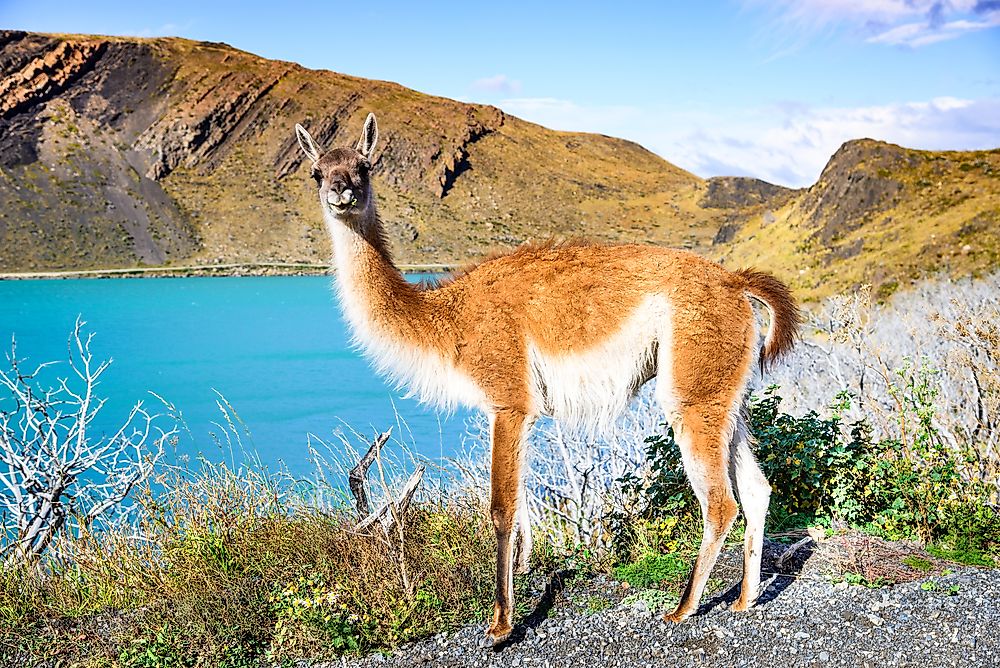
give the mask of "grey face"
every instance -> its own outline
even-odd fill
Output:
[[[318,185],[321,203],[339,217],[359,213],[367,207],[370,196],[370,161],[355,150],[346,148],[337,148],[326,153],[312,167],[312,176]]]

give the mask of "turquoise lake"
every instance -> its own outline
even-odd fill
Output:
[[[12,336],[16,336],[18,357],[34,363],[67,359],[67,341],[78,315],[87,322],[86,331],[95,334],[91,347],[97,359],[114,359],[96,393],[109,399],[97,427],[108,430],[140,398],[151,408],[163,406],[149,394],[150,390],[177,406],[188,429],[180,434],[179,452],[228,461],[231,455],[218,447],[209,433],[219,433],[218,391],[229,401],[251,433],[252,443],[243,442],[271,469],[282,462],[294,475],[308,474],[307,434],[313,434],[335,445],[334,431],[349,433],[351,428],[368,436],[391,425],[398,436],[397,412],[404,422],[402,440],[432,459],[456,454],[462,443],[468,413],[460,410],[447,417],[406,398],[376,375],[360,354],[351,348],[329,277],[246,277],[142,278],[0,281],[0,338],[5,354],[0,359],[5,366]],[[62,376],[70,370],[64,363],[55,369]]]

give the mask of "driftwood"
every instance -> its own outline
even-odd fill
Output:
[[[775,569],[779,572],[783,572],[786,565],[794,556],[797,552],[811,543],[815,542],[813,536],[807,536],[788,547],[777,559],[775,565]]]
[[[408,479],[396,501],[389,501],[383,504],[380,508],[363,519],[356,525],[355,530],[360,531],[365,529],[377,521],[381,521],[385,530],[389,533],[408,507],[413,496],[422,479],[425,469],[421,464]]]
[[[391,534],[394,528],[400,523],[400,519],[407,509],[422,479],[425,469],[425,465],[419,465],[404,485],[395,501],[387,494],[388,500],[372,513],[367,486],[367,473],[391,435],[391,429],[377,436],[368,450],[358,463],[349,473],[349,486],[354,498],[359,521],[355,528],[356,531],[363,531],[378,521],[387,535]]]
[[[368,470],[377,457],[381,449],[388,440],[391,434],[391,428],[378,436],[358,463],[349,473],[349,487],[355,499],[359,519],[364,519],[370,515],[370,507],[366,480]]]
[[[348,476],[349,486],[354,498],[359,521],[354,530],[359,533],[364,532],[377,523],[382,529],[381,535],[376,532],[376,536],[390,548],[390,554],[397,567],[401,586],[406,595],[413,595],[414,591],[409,574],[405,547],[406,535],[403,518],[422,479],[425,469],[424,465],[418,465],[394,500],[383,477],[379,453],[391,435],[391,429],[377,436],[368,450],[355,467],[351,469]],[[379,464],[379,477],[386,500],[372,513],[368,491],[367,473],[374,462]]]

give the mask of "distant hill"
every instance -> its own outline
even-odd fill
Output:
[[[1000,150],[929,152],[909,149],[868,139],[847,142],[833,155],[816,184],[791,196],[775,195],[766,200],[758,213],[740,217],[726,234],[726,243],[717,247],[717,257],[729,265],[753,264],[766,267],[787,279],[803,296],[820,297],[859,283],[872,283],[881,299],[917,278],[942,271],[958,276],[985,272],[1000,266]]]
[[[223,45],[172,38],[150,39],[55,35],[0,30],[0,272],[246,262],[325,262],[330,253],[314,190],[293,135],[293,124],[301,121],[324,146],[353,144],[368,111],[377,113],[382,131],[374,175],[381,209],[399,262],[455,264],[532,239],[577,236],[606,241],[638,241],[689,248],[732,265],[756,263],[793,281],[805,297],[820,296],[858,281],[874,281],[890,291],[892,283],[931,270],[975,271],[997,264],[998,152],[926,153],[869,141],[849,142],[834,156],[816,186],[796,191],[743,177],[698,178],[633,143],[600,135],[552,131],[485,106],[428,96],[392,83],[367,80],[266,59]]]

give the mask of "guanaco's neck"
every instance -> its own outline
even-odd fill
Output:
[[[407,282],[393,262],[375,206],[372,202],[361,215],[349,221],[341,221],[328,214],[327,222],[333,243],[336,282],[345,314],[362,345],[370,335],[387,337],[400,343],[421,344],[430,320],[427,316],[425,301],[420,290]]]

